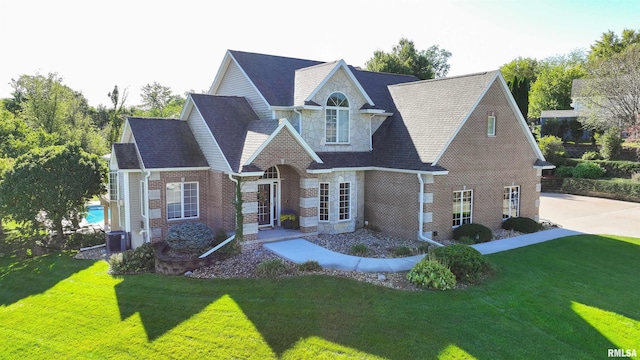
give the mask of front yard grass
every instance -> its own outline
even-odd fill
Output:
[[[606,236],[581,235],[561,239],[488,256],[497,268],[497,273],[485,283],[462,290],[407,292],[378,287],[349,279],[320,276],[268,279],[204,280],[151,274],[114,277],[106,274],[108,265],[101,261],[74,260],[64,253],[20,261],[7,257],[0,260],[0,358],[154,358],[253,358],[257,359],[280,358],[370,358],[415,359],[455,358],[504,359],[565,358],[576,359],[606,358],[608,349],[640,349],[640,307],[638,303],[640,284],[640,239]]]

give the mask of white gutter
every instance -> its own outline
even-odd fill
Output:
[[[145,206],[145,229],[143,229],[144,233],[144,242],[151,243],[150,232],[150,219],[149,221],[150,216],[149,211],[150,211],[149,206],[149,196],[148,186],[149,186],[148,182],[151,175],[151,171],[147,170],[145,173],[145,179],[144,183],[145,185],[143,191],[144,192],[145,204],[142,205]]]
[[[423,214],[424,202],[424,181],[422,178],[422,174],[419,173],[417,174],[420,186],[419,197],[419,222],[418,237],[419,239],[440,247],[443,245],[431,239],[427,238],[423,235],[423,220],[424,212]]]
[[[209,250],[203,254],[199,256],[200,259],[204,258],[208,256],[222,247],[230,242],[235,239],[235,234],[230,237],[213,248]],[[232,173],[228,174],[230,180],[236,184],[236,186],[240,186],[238,180],[233,178]],[[238,226],[236,223],[236,227]],[[237,198],[236,201],[238,200]]]
[[[302,116],[301,112],[300,112],[295,108],[293,108],[294,113],[298,114],[298,116],[299,134],[302,135]]]

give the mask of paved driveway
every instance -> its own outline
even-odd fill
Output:
[[[608,234],[635,237],[640,237],[640,203],[636,203],[566,194],[541,193],[539,214],[541,220],[547,220],[559,224],[564,228],[592,234]]]

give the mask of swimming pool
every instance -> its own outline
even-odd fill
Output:
[[[90,205],[88,206],[87,207],[87,215],[85,216],[85,220],[90,224],[104,223],[104,207],[101,205]]]

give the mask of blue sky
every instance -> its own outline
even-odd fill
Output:
[[[354,66],[363,66],[376,50],[390,51],[402,36],[413,40],[419,50],[435,44],[452,52],[450,76],[495,69],[519,56],[541,59],[591,45],[604,32],[611,30],[619,34],[625,28],[640,29],[640,0],[527,0],[523,1],[489,0],[432,1],[418,0],[348,0],[327,3],[320,7],[312,5],[320,3],[297,0],[238,0],[216,1],[78,0],[0,0],[0,32],[2,40],[0,60],[0,98],[10,97],[11,79],[23,74],[57,72],[65,84],[85,95],[91,105],[109,104],[107,93],[116,85],[130,90],[128,105],[138,104],[140,88],[146,84],[156,81],[180,94],[192,90],[198,92],[208,89],[227,49],[239,50],[326,61],[341,59]]]

